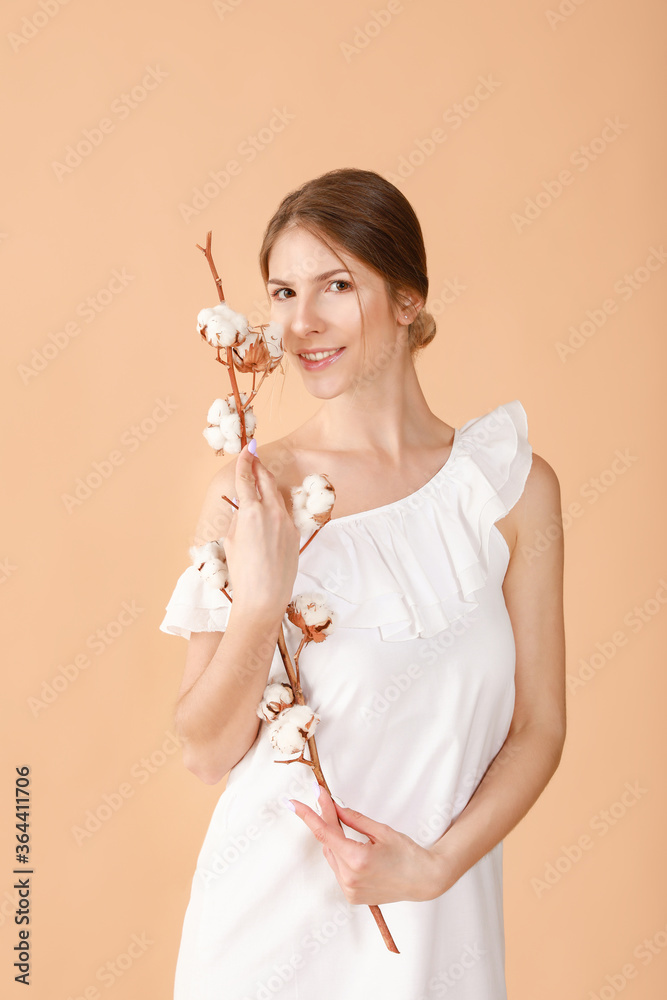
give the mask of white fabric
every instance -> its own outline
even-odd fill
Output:
[[[515,642],[502,590],[510,552],[495,522],[509,512],[522,493],[532,461],[524,407],[515,399],[458,428],[448,461],[430,481],[408,497],[359,514],[333,517],[301,555],[293,595],[318,590],[338,614],[336,627],[323,643],[309,643],[300,656],[301,681],[310,707],[322,717],[316,736],[323,771],[333,794],[345,804],[404,833],[426,847],[437,841],[461,812],[507,736],[514,708]],[[435,901],[382,904],[381,909],[401,954],[387,951],[368,907],[348,904],[312,832],[280,803],[290,796],[316,808],[309,767],[301,763],[278,764],[263,723],[255,743],[230,773],[199,854],[183,929],[175,982],[175,1000],[341,1000],[429,1000],[446,995],[461,1000],[506,1000],[501,841]],[[160,629],[189,638],[191,631],[225,630],[231,605],[189,566],[179,578]],[[293,656],[302,635],[284,616],[286,643]],[[287,680],[276,649],[268,682]],[[346,828],[346,835],[363,841],[366,837]]]

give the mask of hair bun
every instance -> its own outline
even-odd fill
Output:
[[[411,351],[417,351],[427,346],[434,338],[436,331],[436,323],[434,317],[426,309],[422,308],[415,319],[410,325],[409,330],[409,342]]]

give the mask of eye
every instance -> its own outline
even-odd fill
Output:
[[[290,298],[293,294],[293,290],[286,287],[281,287],[270,293],[272,298],[283,302],[286,299],[280,293],[284,291],[291,293]],[[351,281],[344,279],[334,279],[329,285],[344,285],[351,289]],[[348,289],[339,289],[336,291],[344,291]]]

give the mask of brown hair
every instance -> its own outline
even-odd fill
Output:
[[[383,277],[390,303],[404,309],[402,293],[416,293],[425,303],[428,291],[426,256],[421,227],[413,208],[399,189],[375,172],[353,168],[337,168],[309,181],[286,195],[266,227],[259,254],[260,269],[264,282],[269,281],[268,261],[271,250],[279,235],[288,228],[300,226],[320,239],[344,266],[337,250],[345,250]],[[422,308],[408,327],[408,345],[412,357],[434,338],[436,326],[433,316]]]

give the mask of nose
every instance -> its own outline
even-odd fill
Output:
[[[282,319],[287,321],[288,328],[296,338],[308,338],[315,333],[322,332],[325,326],[324,321],[315,303],[315,295],[311,296],[306,292],[302,292],[295,297],[287,316],[281,312]],[[299,351],[299,343],[294,343],[294,350]]]

